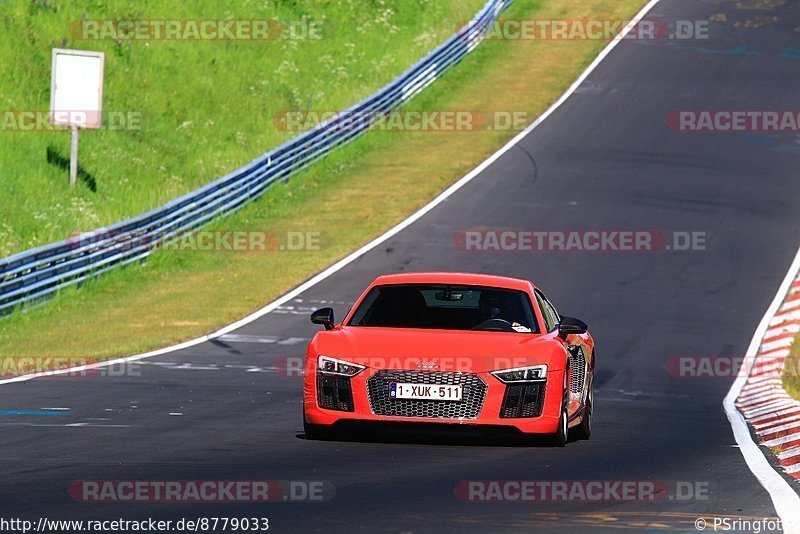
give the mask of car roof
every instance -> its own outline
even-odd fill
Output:
[[[374,281],[372,285],[421,284],[447,284],[476,285],[520,290],[526,291],[535,286],[530,281],[514,278],[487,274],[447,272],[419,272],[417,273],[399,273],[380,276]]]

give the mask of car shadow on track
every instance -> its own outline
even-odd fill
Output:
[[[363,443],[410,444],[464,446],[521,447],[553,447],[552,441],[547,436],[526,436],[516,431],[503,428],[477,428],[465,426],[454,428],[450,425],[424,424],[420,425],[407,423],[401,424],[374,423],[367,425],[349,425],[337,428],[323,438],[310,440],[303,432],[297,434],[296,438],[311,441],[329,441]],[[570,439],[570,443],[576,440]]]

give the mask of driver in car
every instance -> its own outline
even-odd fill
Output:
[[[504,296],[487,292],[483,292],[480,297],[479,302],[480,309],[483,317],[483,321],[494,319],[499,319],[510,323],[513,329],[518,332],[525,333],[530,333],[532,329],[514,320],[511,312],[511,307]]]

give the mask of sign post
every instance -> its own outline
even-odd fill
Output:
[[[77,125],[73,125],[71,131],[71,141],[70,164],[70,188],[75,189],[77,182],[78,157],[79,145],[79,128]]]
[[[104,53],[100,52],[65,49],[53,49],[52,54],[51,92],[50,107],[50,120],[52,124],[67,126],[71,131],[70,172],[70,187],[75,188],[77,183],[78,165],[79,128],[97,129],[101,127],[102,111],[104,67]]]

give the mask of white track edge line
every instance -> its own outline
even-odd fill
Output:
[[[737,377],[724,400],[723,405],[733,431],[734,436],[741,452],[750,470],[770,495],[777,513],[783,521],[784,532],[796,534],[800,533],[800,497],[779,472],[772,467],[758,445],[753,440],[748,425],[741,412],[736,409],[735,402],[745,385],[762,340],[773,318],[786,297],[800,270],[800,251],[799,249],[773,300],[758,326],[752,338],[746,354],[747,365],[742,366]]]

